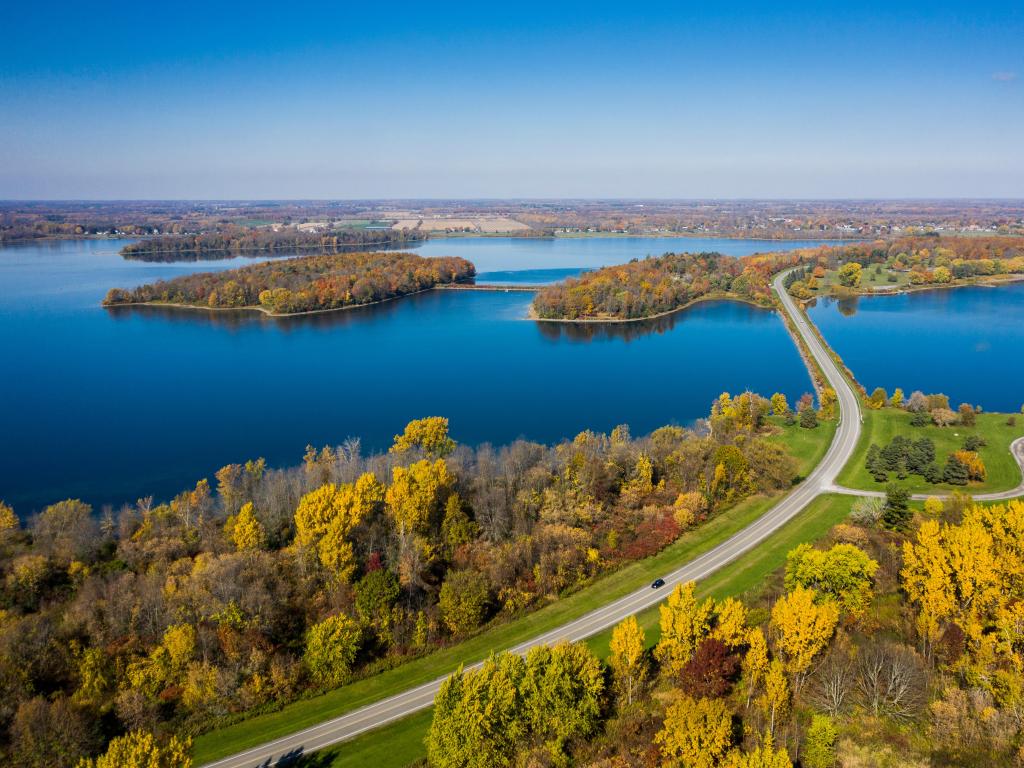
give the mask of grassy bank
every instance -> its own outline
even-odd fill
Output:
[[[804,429],[795,425],[785,426],[781,417],[771,417],[770,421],[782,430],[768,439],[785,447],[797,461],[799,478],[805,478],[822,459],[831,443],[838,425],[837,421],[821,421],[815,429]]]
[[[698,528],[686,533],[657,555],[627,565],[612,573],[603,575],[584,588],[520,618],[493,627],[472,638],[322,695],[289,704],[277,711],[253,717],[196,737],[193,753],[197,766],[310,726],[449,673],[463,663],[469,663],[485,658],[489,653],[509,647],[561,625],[636,589],[715,546],[754,521],[783,496],[751,498],[719,514]],[[793,425],[772,438],[792,448],[802,469],[813,465],[828,448],[835,426],[823,424],[814,430],[803,430]]]
[[[906,480],[897,480],[894,472],[890,476],[894,481],[914,492],[923,493],[959,490],[976,493],[1001,491],[1013,488],[1022,480],[1020,470],[1008,448],[1015,439],[1024,435],[1024,417],[1017,416],[1017,426],[1008,426],[1006,414],[978,414],[976,427],[964,427],[957,425],[946,427],[933,426],[915,427],[910,424],[911,413],[895,408],[884,408],[880,410],[864,409],[863,433],[850,461],[838,475],[838,483],[850,488],[869,490],[884,490],[884,483],[876,482],[865,467],[866,454],[872,442],[882,447],[899,434],[915,440],[927,437],[935,443],[936,460],[942,467],[948,454],[961,448],[967,435],[981,435],[988,443],[979,452],[989,473],[985,483],[972,483],[967,487],[944,484],[932,485],[919,476],[911,475]]]
[[[801,543],[822,538],[831,527],[847,517],[852,499],[837,495],[818,496],[804,511],[751,552],[731,563],[698,585],[698,593],[702,596],[710,595],[718,598],[756,594],[778,569],[784,564],[786,553]],[[353,768],[371,764],[376,768],[402,768],[426,756],[423,742],[430,725],[432,712],[428,710],[361,736],[351,741],[308,758],[305,768]],[[656,607],[640,613],[638,618],[645,631],[648,644],[653,646],[659,635],[659,615]],[[611,630],[588,639],[588,645],[601,657],[607,657]]]

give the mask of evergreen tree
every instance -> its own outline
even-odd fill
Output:
[[[907,490],[894,483],[890,483],[886,489],[886,499],[882,517],[882,525],[892,530],[904,530],[912,517],[908,507],[910,493]]]

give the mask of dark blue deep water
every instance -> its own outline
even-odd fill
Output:
[[[190,272],[238,267],[247,259],[179,264],[147,264],[121,260],[116,241],[39,243],[0,250],[0,493],[22,516],[58,499],[78,496],[96,505],[132,501],[145,494],[164,499],[228,463],[264,455],[273,466],[298,464],[306,444],[337,444],[351,436],[362,438],[364,450],[383,449],[408,420],[427,415],[448,415],[454,438],[467,443],[504,443],[519,437],[553,442],[587,428],[606,430],[625,422],[639,435],[667,423],[687,424],[705,415],[713,398],[723,390],[783,391],[793,400],[811,386],[783,323],[772,313],[733,303],[707,303],[649,325],[563,326],[526,321],[529,293],[433,292],[370,308],[291,319],[271,319],[255,313],[219,313],[151,308],[103,309],[98,305],[106,290]],[[464,255],[501,281],[516,282],[516,270],[542,270],[521,277],[536,282],[562,278],[569,272],[679,247],[672,241],[639,240],[613,239],[560,241],[489,240],[429,242],[420,252]],[[724,241],[734,254],[759,250],[762,244]],[[683,240],[690,249],[717,248],[720,244]]]
[[[811,318],[869,392],[879,385],[890,392],[900,386],[908,396],[916,388],[927,393],[941,392],[948,395],[954,407],[964,401],[992,411],[1018,412],[1024,402],[1024,283],[994,287],[972,287],[916,292],[892,296],[871,296],[847,300],[821,299],[809,312]]]

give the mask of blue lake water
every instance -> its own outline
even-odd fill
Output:
[[[809,312],[811,319],[869,392],[880,385],[890,393],[901,386],[908,395],[918,389],[928,393],[941,392],[948,395],[954,407],[964,401],[992,411],[1018,412],[1024,402],[1024,283],[994,287],[972,287],[916,292],[891,296],[870,296],[847,300],[821,299]]]
[[[781,391],[794,400],[811,385],[793,344],[775,314],[730,302],[708,303],[646,325],[562,326],[525,320],[531,293],[431,292],[367,309],[275,320],[255,313],[221,313],[153,308],[102,309],[98,304],[107,290],[191,272],[238,267],[249,259],[166,264],[125,261],[117,254],[120,242],[79,240],[0,248],[0,456],[0,493],[22,516],[61,498],[80,497],[95,505],[124,503],[145,495],[166,498],[226,464],[264,455],[273,466],[298,464],[306,444],[337,444],[350,436],[362,438],[365,450],[383,449],[408,420],[427,415],[448,415],[454,438],[467,443],[504,443],[519,437],[552,442],[589,428],[605,430],[626,422],[637,435],[668,423],[686,424],[705,415],[713,398],[723,390]],[[616,238],[556,241],[499,239],[430,241],[419,252],[463,255],[477,263],[482,275],[507,282],[546,282],[576,271],[674,249],[726,249],[735,254],[794,244]]]

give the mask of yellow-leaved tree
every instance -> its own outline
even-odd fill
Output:
[[[338,485],[327,483],[305,495],[301,498],[295,514],[296,535],[295,540],[297,545],[315,547],[321,563],[339,579],[348,580],[355,569],[355,558],[352,546],[347,538],[354,527],[382,506],[384,498],[384,488],[372,473],[364,473],[353,483]]]
[[[263,549],[266,545],[266,530],[255,514],[253,502],[243,504],[237,515],[230,516],[225,525],[225,531],[238,551],[251,551]]]
[[[664,671],[673,674],[677,674],[690,659],[699,643],[709,634],[714,610],[713,601],[709,598],[699,604],[694,594],[695,582],[688,582],[675,588],[664,605],[659,606],[661,635],[654,653]]]
[[[683,768],[715,768],[730,749],[732,738],[731,716],[723,700],[702,698],[697,700],[685,695],[668,707],[662,730],[656,734],[655,741],[659,746],[665,766],[679,766]]]
[[[716,610],[715,625],[711,635],[733,649],[743,646],[747,641],[749,631],[747,625],[748,612],[746,607],[741,601],[729,597],[717,605]]]
[[[418,449],[428,456],[435,458],[442,458],[450,454],[455,449],[455,443],[449,436],[449,423],[447,418],[441,417],[428,417],[409,422],[401,435],[396,435],[392,446],[389,452],[396,454],[404,453],[414,449]]]
[[[455,478],[449,471],[446,463],[442,458],[432,462],[425,459],[404,467],[393,468],[392,482],[386,492],[387,508],[401,536],[411,533],[426,533],[433,522],[437,522],[449,494],[454,486]]]
[[[631,616],[620,623],[613,630],[610,643],[610,656],[609,661],[620,697],[630,706],[634,697],[646,679],[648,670],[644,633],[635,616]]]
[[[764,739],[761,745],[746,753],[741,753],[738,749],[730,752],[723,764],[723,768],[792,768],[792,762],[785,748],[775,749],[773,737],[769,733]]]
[[[134,731],[111,740],[104,754],[93,759],[81,759],[77,768],[190,768],[193,764],[190,754],[191,746],[191,738],[179,739],[173,736],[166,745],[160,745],[151,733],[144,731]]]
[[[832,637],[838,622],[839,612],[837,605],[831,601],[817,602],[815,590],[797,586],[776,602],[771,611],[771,624],[775,632],[776,646],[787,671],[792,677],[794,689],[799,692],[810,671],[814,657],[824,649]]]

